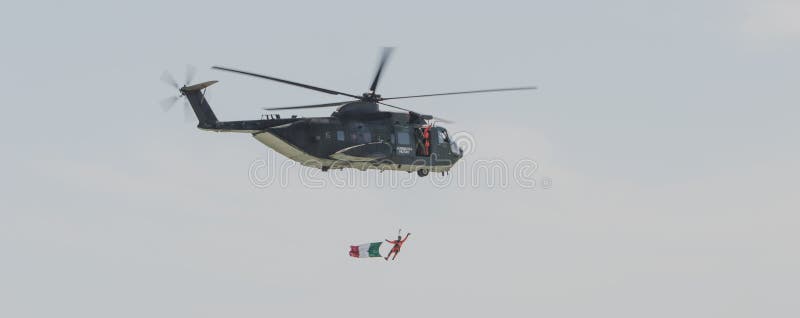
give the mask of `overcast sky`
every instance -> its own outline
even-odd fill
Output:
[[[796,1],[608,1],[491,1],[484,4],[419,1],[329,1],[316,3],[193,1],[183,3],[83,1],[35,2],[11,1],[0,12],[0,96],[3,106],[0,200],[0,317],[489,317],[797,317],[800,280],[798,179],[800,175],[800,88],[800,4]],[[184,120],[181,105],[164,114],[157,101],[177,92],[158,80],[165,69],[182,78],[186,63],[198,67],[197,81],[220,80],[209,89],[209,101],[221,120],[258,119],[264,106],[287,106],[338,101],[334,96],[208,69],[212,64],[240,68],[356,94],[366,91],[382,46],[397,46],[378,91],[385,96],[525,85],[539,85],[539,91],[405,100],[399,105],[453,120],[446,128],[467,137],[474,147],[450,179],[418,179],[405,173],[347,171],[324,175],[293,165],[246,134],[205,133]],[[522,187],[509,171],[509,186],[492,185],[470,167],[492,159],[512,166],[535,161],[534,188]],[[393,237],[399,227],[413,233],[395,262],[348,257],[348,246]],[[253,184],[253,165],[261,162],[256,178],[285,176],[285,182],[262,187]],[[362,180],[358,185],[338,186],[324,176]],[[380,184],[388,179],[417,180],[410,187]],[[304,116],[326,116],[332,110],[320,109],[298,113]]]

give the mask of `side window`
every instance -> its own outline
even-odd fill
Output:
[[[340,141],[344,141],[345,139],[344,131],[340,130],[336,132],[337,140]]]
[[[397,133],[397,143],[401,145],[410,145],[411,143],[411,139],[409,133],[406,131],[400,131],[398,132]]]

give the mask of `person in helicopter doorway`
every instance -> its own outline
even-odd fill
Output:
[[[393,246],[391,250],[384,259],[388,261],[389,256],[392,256],[393,261],[395,259],[401,248],[403,243],[405,242],[410,234],[411,233],[406,234],[405,238],[401,238],[400,232],[398,232],[397,240],[389,241],[391,240],[386,239],[386,241],[392,244],[393,244]],[[393,257],[392,255],[394,253]]]
[[[415,130],[415,132],[417,139],[417,155],[424,156],[430,156],[430,126],[426,126]]]

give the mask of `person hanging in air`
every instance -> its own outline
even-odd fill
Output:
[[[397,240],[389,241],[391,240],[386,239],[386,241],[393,245],[392,249],[391,250],[384,259],[388,261],[389,256],[392,256],[393,261],[395,259],[401,248],[403,243],[405,242],[410,234],[411,233],[407,233],[405,237],[401,239],[401,236],[399,232],[398,233]],[[394,253],[393,257],[392,255]]]

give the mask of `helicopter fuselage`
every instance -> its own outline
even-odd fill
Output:
[[[445,128],[422,124],[406,123],[392,120],[393,116],[383,119],[344,119],[333,117],[307,118],[290,123],[270,128],[258,133],[253,134],[256,139],[283,155],[304,165],[326,170],[330,168],[345,168],[414,171],[422,169],[432,172],[444,172],[449,170],[461,156],[460,151],[449,137]]]
[[[462,157],[461,152],[444,127],[428,124],[426,120],[412,114],[406,113],[378,111],[377,106],[372,103],[357,102],[345,104],[328,117],[299,118],[295,117],[282,119],[278,117],[259,120],[213,122],[199,123],[198,128],[211,131],[251,133],[257,140],[279,153],[305,166],[318,168],[323,170],[344,168],[390,170],[434,172],[446,172]]]

